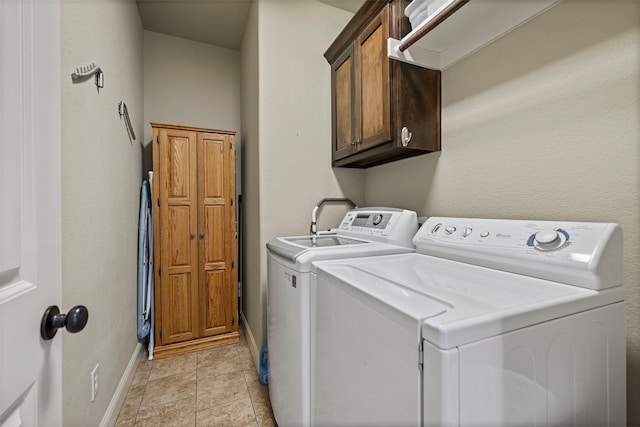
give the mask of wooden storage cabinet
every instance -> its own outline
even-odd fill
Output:
[[[404,8],[408,3],[403,0],[370,0],[364,4],[327,51],[325,56],[331,66],[332,96],[332,166],[367,167],[440,149],[440,72],[389,59],[387,55],[387,41],[389,37],[400,38],[411,30],[408,20],[404,15]],[[407,144],[402,143],[402,127],[412,134]]]
[[[235,261],[236,253],[235,190],[235,153],[234,132],[158,124],[152,123],[153,133],[154,260],[155,280],[155,356],[159,357],[238,341],[237,322],[237,298]]]

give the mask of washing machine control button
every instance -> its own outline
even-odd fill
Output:
[[[490,233],[486,231],[484,233],[483,231],[480,235],[480,237],[484,238],[488,237]]]
[[[557,231],[550,229],[540,231],[535,234],[535,240],[538,244],[543,245],[550,245],[557,241],[559,236]]]
[[[377,225],[380,224],[383,218],[383,215],[379,214],[375,214],[377,215],[374,215],[373,220],[372,218],[373,225]]]
[[[462,237],[467,237],[472,233],[473,229],[469,227],[464,227],[462,231]]]
[[[445,232],[447,235],[451,235],[452,234],[456,231],[456,227],[452,226],[448,226],[446,227],[445,228]]]

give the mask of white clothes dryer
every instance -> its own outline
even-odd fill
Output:
[[[317,263],[316,327],[312,344],[312,424],[319,426],[549,426],[582,425],[613,426],[626,425],[626,397],[624,305],[622,282],[622,231],[616,224],[527,221],[450,218],[430,218],[415,235],[416,253],[322,262]]]
[[[268,279],[267,292],[269,393],[275,419],[280,427],[295,426],[308,426],[310,422],[310,334],[313,315],[310,310],[311,302],[314,297],[315,269],[312,263],[319,260],[339,259],[414,252],[412,239],[418,229],[417,214],[412,211],[390,208],[360,208],[348,211],[334,234],[311,236],[278,237],[268,242]]]

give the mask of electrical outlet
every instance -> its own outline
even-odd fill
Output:
[[[93,402],[97,396],[99,389],[99,364],[96,364],[95,368],[92,370],[91,375],[91,401]]]

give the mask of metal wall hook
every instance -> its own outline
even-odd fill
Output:
[[[104,84],[104,79],[103,72],[100,67],[99,67],[93,63],[91,65],[84,67],[77,68],[75,72],[71,74],[72,80],[76,81],[81,80],[82,81],[91,76],[95,76],[95,83],[98,89],[103,88]]]
[[[118,112],[121,118],[124,116],[125,123],[129,136],[131,140],[135,140],[136,138],[130,119],[127,108],[126,104],[122,101],[120,101],[118,105]]]

